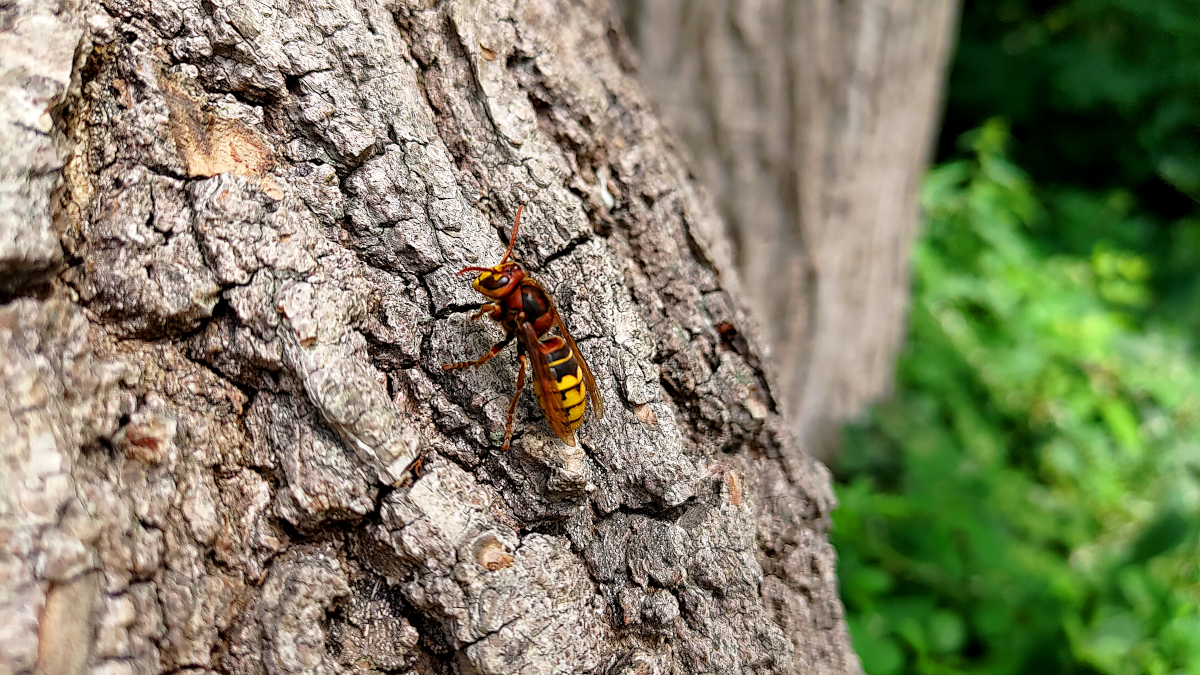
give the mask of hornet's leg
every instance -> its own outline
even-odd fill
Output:
[[[464,362],[460,362],[442,365],[443,371],[483,365],[499,354],[514,338],[516,334],[510,334],[502,341],[493,346],[488,352],[478,359],[474,361]]]
[[[471,320],[476,320],[486,315],[491,315],[492,318],[498,320],[501,312],[501,307],[495,303],[485,303],[480,305],[478,311],[472,315]]]
[[[509,407],[507,421],[504,444],[501,450],[508,451],[513,429],[513,421],[516,407],[522,392],[524,384],[526,367],[526,355],[520,352],[517,357],[519,364],[519,371],[515,393]]]

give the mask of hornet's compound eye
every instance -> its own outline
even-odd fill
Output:
[[[486,274],[481,276],[480,285],[484,288],[490,290],[498,290],[506,286],[510,281],[510,277],[507,275],[496,276],[491,274]]]

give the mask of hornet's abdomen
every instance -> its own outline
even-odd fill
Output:
[[[546,393],[546,395],[557,395],[566,416],[565,425],[569,431],[573,431],[580,426],[586,406],[585,402],[587,393],[582,371],[577,355],[564,342],[560,348],[546,355],[555,381],[556,391]],[[545,411],[547,406],[543,403],[542,407]]]

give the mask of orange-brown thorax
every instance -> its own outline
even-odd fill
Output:
[[[553,305],[543,288],[528,276],[518,263],[509,262],[481,271],[472,284],[477,291],[496,302],[500,309],[499,316],[492,317],[508,331],[517,332],[521,323],[530,323],[538,337],[545,335],[554,325]]]

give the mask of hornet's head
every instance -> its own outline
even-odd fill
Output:
[[[527,275],[519,264],[515,262],[502,262],[501,264],[488,268],[469,267],[462,270],[459,274],[470,271],[480,272],[472,283],[472,287],[483,295],[493,299],[498,299],[504,297],[513,291]]]
[[[519,264],[515,262],[508,262],[514,244],[522,210],[525,205],[521,205],[518,209],[508,247],[500,263],[490,268],[480,267],[466,267],[459,271],[459,275],[468,272],[479,272],[471,286],[488,298],[497,299],[504,297],[513,291],[527,275]]]

